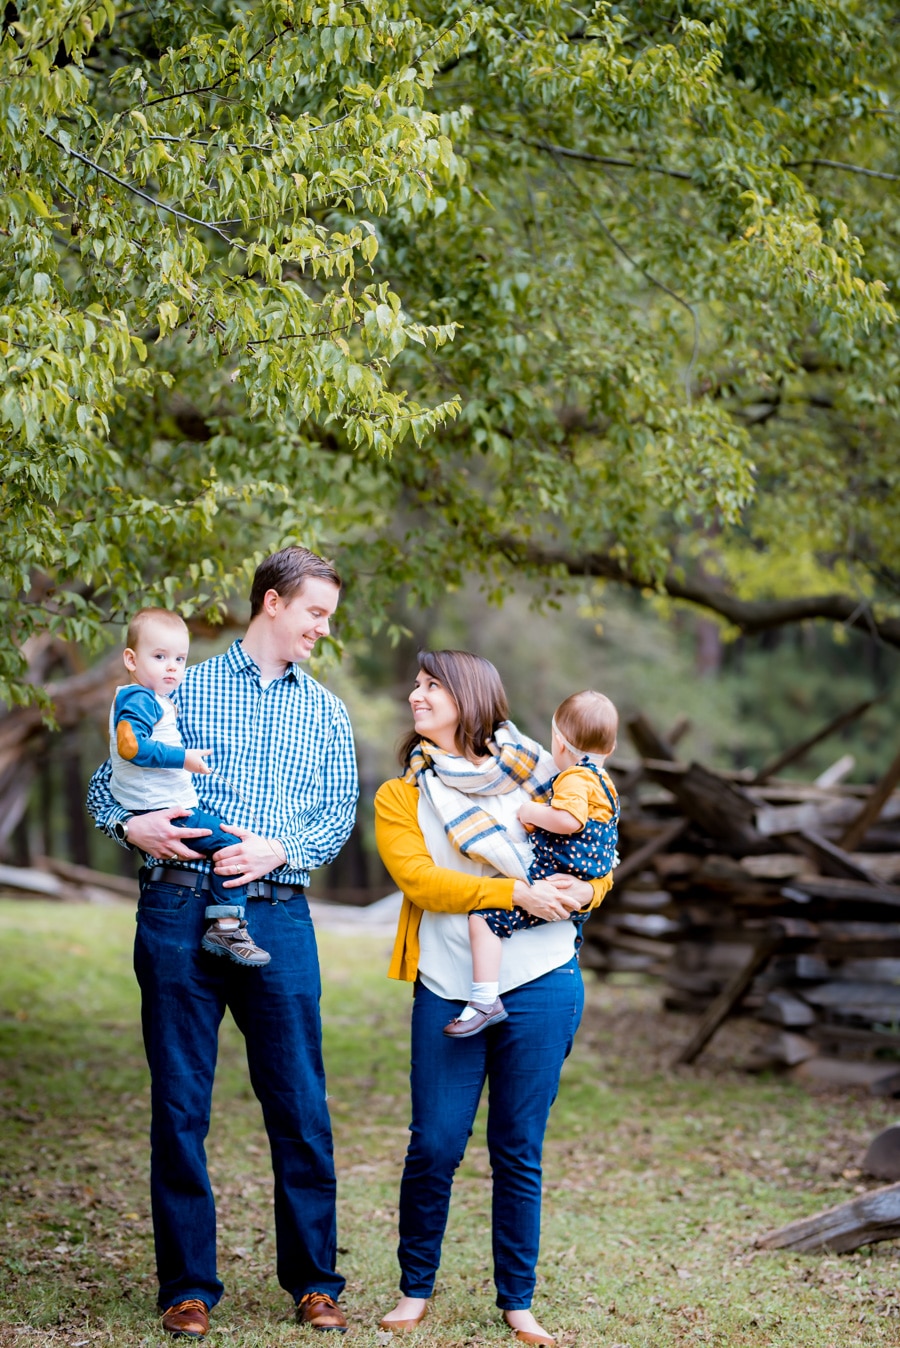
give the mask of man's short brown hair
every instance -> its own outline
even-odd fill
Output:
[[[185,621],[179,614],[171,610],[157,607],[148,607],[140,610],[132,616],[126,633],[126,647],[130,649],[136,649],[143,629],[149,621],[160,621],[173,629],[177,629],[183,634],[189,635],[189,630]]]
[[[251,620],[261,612],[265,594],[272,589],[285,600],[290,600],[301,590],[307,578],[311,577],[328,581],[340,589],[342,583],[339,575],[331,563],[302,546],[290,546],[268,556],[257,566],[250,594]]]

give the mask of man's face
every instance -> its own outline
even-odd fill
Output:
[[[330,581],[308,576],[299,590],[288,599],[275,595],[272,632],[275,642],[275,655],[287,663],[308,660],[318,640],[330,633],[329,620],[336,608],[340,597],[340,589]]]
[[[189,645],[189,634],[177,626],[160,620],[148,619],[141,628],[135,648],[126,648],[123,659],[126,668],[132,676],[133,681],[158,694],[169,695],[181,684],[186,670]]]

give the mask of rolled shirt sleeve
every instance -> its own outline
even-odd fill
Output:
[[[86,801],[86,808],[95,821],[96,828],[104,832],[127,850],[131,850],[127,844],[116,838],[112,831],[114,823],[126,821],[134,812],[121,806],[113,797],[110,786],[112,769],[108,758],[93,774],[89,786]]]

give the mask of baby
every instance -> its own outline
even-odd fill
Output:
[[[118,688],[110,711],[111,791],[118,804],[136,814],[183,805],[184,813],[172,821],[177,827],[211,829],[210,835],[190,840],[191,849],[208,856],[222,848],[240,843],[240,838],[224,830],[221,820],[198,809],[198,798],[190,776],[212,772],[206,762],[210,749],[185,749],[177,723],[176,709],[169,698],[184,679],[189,645],[189,632],[181,616],[166,609],[146,608],[133,615],[122,660],[133,681]],[[249,967],[266,966],[272,957],[253,942],[244,917],[246,894],[242,887],[226,888],[213,869],[209,874],[210,903],[204,914],[211,922],[200,943],[203,949]]]
[[[617,794],[603,764],[615,748],[619,717],[613,703],[604,694],[590,690],[570,695],[558,708],[552,722],[552,756],[559,772],[553,781],[552,801],[548,805],[529,800],[520,807],[518,818],[532,836],[533,858],[528,875],[529,883],[562,872],[586,881],[608,875],[617,861],[619,804]],[[498,992],[503,940],[518,931],[544,923],[518,907],[510,909],[483,909],[469,915],[469,932],[474,976],[468,1004],[444,1029],[444,1034],[456,1038],[468,1037],[508,1017]],[[571,921],[581,925],[589,916],[589,907],[570,914]]]

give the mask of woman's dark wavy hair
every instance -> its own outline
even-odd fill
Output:
[[[498,672],[490,661],[467,651],[420,651],[417,656],[419,669],[438,681],[454,700],[459,713],[459,725],[456,738],[458,752],[464,756],[484,757],[488,752],[487,746],[497,726],[509,717],[508,701]],[[424,737],[414,730],[402,742],[399,749],[400,764],[406,769],[409,765],[411,754]]]

